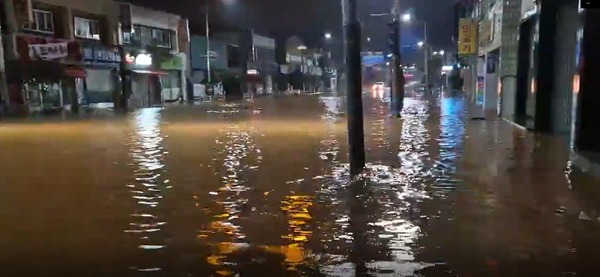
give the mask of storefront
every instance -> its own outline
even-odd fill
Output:
[[[160,64],[161,70],[167,74],[161,76],[160,78],[162,86],[162,96],[165,102],[171,102],[180,101],[184,95],[186,86],[184,77],[185,75],[187,56],[185,53],[178,53],[178,54],[168,57],[163,58],[163,60]]]
[[[585,9],[580,11],[583,18],[583,31],[578,32],[579,44],[579,56],[577,65],[578,73],[575,77],[573,83],[576,96],[574,115],[574,133],[572,134],[574,142],[573,148],[580,158],[574,160],[575,164],[585,169],[591,169],[596,175],[600,175],[600,120],[598,120],[598,112],[600,105],[600,77],[600,55],[598,51],[600,40],[600,11],[595,9]]]
[[[517,122],[533,130],[565,136],[565,141],[569,142],[572,133],[574,96],[573,81],[577,74],[577,53],[578,33],[582,26],[577,1],[573,0],[559,2],[548,2],[538,3],[527,12],[523,11],[524,17],[520,26],[520,32],[516,105],[516,113],[521,122]]]
[[[85,71],[79,66],[82,58],[79,42],[26,35],[17,35],[16,43],[19,60],[6,62],[7,81],[9,88],[9,98],[11,109],[16,112],[35,112],[70,109],[72,104],[78,101],[76,82],[85,78]]]
[[[115,47],[94,46],[83,46],[83,54],[84,66],[86,77],[82,82],[76,82],[77,90],[81,105],[87,105],[91,107],[112,107],[114,104],[114,97],[120,90],[119,69],[119,65],[121,58],[119,51]]]

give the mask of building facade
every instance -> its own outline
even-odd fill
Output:
[[[187,91],[186,78],[188,74],[188,54],[180,50],[180,43],[189,44],[189,32],[186,31],[187,21],[180,16],[133,5],[129,5],[130,14],[131,30],[119,31],[121,41],[123,48],[125,67],[128,72],[129,79],[130,95],[128,96],[129,106],[134,107],[144,107],[161,105],[165,103],[187,99]],[[182,47],[183,50],[190,47]]]
[[[276,62],[275,43],[274,39],[256,34],[257,33],[252,32],[252,44],[251,57],[247,72],[251,78],[248,80],[255,80],[249,83],[250,90],[258,95],[265,94],[272,94],[276,86],[275,80],[277,75],[278,66]]]
[[[186,31],[187,21],[178,16],[109,0],[84,0],[80,1],[52,0],[32,1],[30,17],[22,16],[23,10],[18,6],[14,15],[16,23],[8,24],[6,19],[4,24],[17,25],[13,50],[9,44],[6,65],[7,92],[3,99],[11,112],[26,112],[68,110],[78,111],[81,106],[92,107],[113,107],[115,102],[122,98],[123,84],[132,91],[133,106],[146,106],[180,98],[185,91],[184,81],[188,56],[178,49],[180,43],[189,44]],[[134,25],[131,31],[122,32],[120,24],[125,19]],[[151,86],[148,75],[160,75]],[[124,83],[121,76],[127,76]]]
[[[307,48],[303,41],[298,37],[294,36],[287,39],[284,44],[285,54],[285,63],[280,65],[280,72],[282,73],[282,77],[287,88],[302,91],[315,91],[322,87],[324,87],[322,78],[323,74],[323,70],[320,64],[323,61],[320,49],[314,48]]]
[[[91,99],[102,99],[114,92],[115,63],[119,58],[115,53],[116,10],[112,1],[80,1],[46,0],[32,2],[32,18],[24,20],[20,17],[15,15],[17,25],[15,37],[15,48],[11,56],[16,58],[5,61],[6,65],[8,91],[7,104],[12,112],[28,112],[78,109],[80,104],[86,104]],[[106,67],[109,72],[102,81],[103,86],[99,89],[92,76],[99,77],[92,68],[92,60],[99,67]],[[87,91],[88,81],[91,88],[96,90],[93,95]],[[14,49],[4,49],[4,51],[11,51]]]
[[[547,1],[526,0],[514,1],[500,1],[482,0],[471,3],[474,9],[470,16],[479,19],[479,56],[477,62],[477,81],[476,88],[481,88],[482,99],[476,97],[474,101],[481,102],[484,109],[497,111],[500,116],[534,131],[547,133],[564,137],[565,145],[573,150],[574,162],[582,167],[588,167],[600,163],[600,128],[595,117],[600,98],[596,92],[599,88],[600,64],[597,59],[599,18],[597,10],[583,8],[579,0]]]

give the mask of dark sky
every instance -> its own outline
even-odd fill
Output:
[[[299,34],[306,39],[308,44],[313,44],[319,41],[325,32],[331,32],[334,38],[341,41],[342,35],[341,0],[172,0],[168,1],[160,0],[133,0],[131,1],[158,7],[187,16],[191,21],[190,25],[202,28],[203,16],[203,4],[207,2],[211,3],[213,19],[235,26],[251,26],[259,33],[267,35],[290,35]],[[454,6],[455,0],[401,0],[402,9],[411,12],[416,19],[427,22],[429,29],[429,41],[435,49],[449,49],[455,46],[451,39],[454,26]],[[384,24],[391,19],[368,17],[369,13],[385,13],[390,11],[392,0],[359,0],[361,19],[366,27],[362,37],[373,37],[372,48],[379,48],[383,46],[387,26]],[[422,34],[422,25],[411,25],[404,28],[413,28],[412,33]]]

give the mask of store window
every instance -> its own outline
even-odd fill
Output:
[[[53,19],[53,15],[51,12],[42,10],[35,9],[32,10],[33,14],[33,22],[23,24],[22,29],[24,30],[43,33],[52,34],[54,33]]]
[[[75,36],[79,38],[91,39],[96,40],[100,40],[100,27],[99,29],[100,24],[97,20],[85,19],[87,18],[74,17],[74,22]]]

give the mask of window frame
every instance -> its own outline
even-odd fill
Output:
[[[134,31],[130,33],[121,31],[121,35],[122,43],[125,44],[133,44],[140,43],[141,41],[141,27],[138,25],[132,25],[132,31]],[[126,38],[126,34],[129,34],[127,41]]]
[[[39,9],[32,9],[33,19],[34,20],[33,24],[35,24],[36,28],[31,28],[32,23],[24,23],[21,27],[22,30],[40,33],[47,34],[52,34],[52,36],[55,32],[54,23],[54,16],[52,12],[47,10]],[[46,16],[50,16],[49,21],[51,26],[51,31],[43,30],[38,27],[40,26],[37,21],[38,17],[37,16],[38,13],[44,14],[44,25],[46,25],[46,20],[47,20]]]
[[[152,44],[158,47],[163,48],[172,48],[172,39],[170,30],[157,28],[150,28],[151,38],[151,40]],[[155,32],[162,32],[162,34],[161,39],[157,39],[155,36]],[[162,40],[167,37],[167,41]]]
[[[75,16],[73,18],[73,33],[76,38],[94,40],[101,41],[101,37],[100,22],[97,20],[83,17]],[[77,23],[78,21],[82,22],[83,21],[87,23],[88,25],[88,36],[82,36],[77,34]],[[96,29],[98,37],[97,38],[93,37],[94,35],[92,28],[92,23],[96,23]]]

